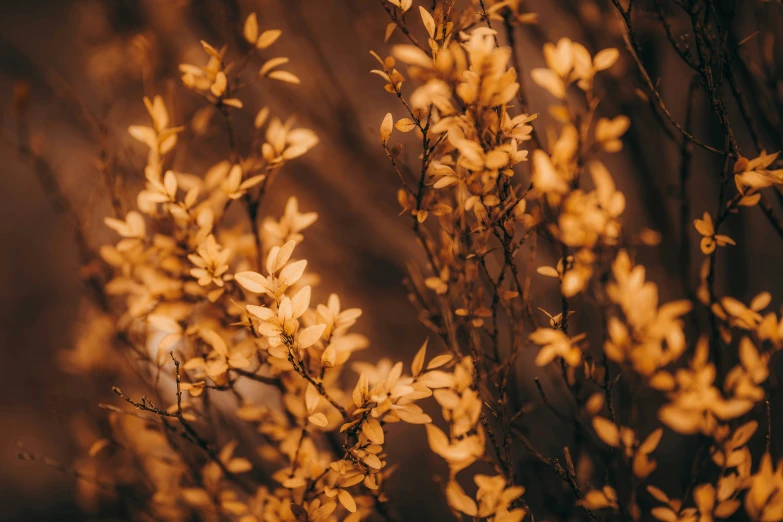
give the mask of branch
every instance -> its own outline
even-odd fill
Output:
[[[177,419],[195,444],[199,446],[220,469],[227,478],[236,484],[248,494],[253,494],[256,490],[246,483],[228,469],[210,443],[201,436],[185,417],[182,408],[182,398],[180,368],[180,364],[172,352],[171,356],[175,364],[176,382],[177,409],[175,413],[169,412],[154,406],[146,397],[142,397],[142,402],[135,401],[123,393],[121,389],[115,386],[112,389],[116,394],[138,409],[152,413],[162,417],[173,418]]]
[[[531,454],[538,460],[554,471],[571,489],[579,501],[585,498],[584,494],[579,486],[576,482],[572,473],[566,471],[557,459],[550,459],[544,456],[540,451],[535,448],[527,437],[517,429],[513,429],[520,441]],[[598,518],[595,512],[582,505],[584,510],[591,522],[597,522]]]
[[[625,11],[618,0],[611,0],[624,21],[627,31],[623,36],[627,49],[636,63],[648,90],[655,100],[658,106],[671,124],[687,139],[698,146],[715,154],[724,155],[724,151],[706,144],[696,138],[676,121],[667,107],[644,65],[639,57],[640,47],[631,21],[630,10]]]

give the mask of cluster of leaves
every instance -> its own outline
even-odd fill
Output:
[[[395,467],[386,459],[396,423],[424,424],[429,447],[449,468],[442,492],[455,518],[501,522],[535,521],[537,501],[528,497],[520,469],[525,455],[562,481],[571,505],[590,520],[642,520],[644,504],[657,520],[704,522],[744,514],[753,521],[783,520],[783,463],[774,464],[770,449],[768,385],[771,360],[783,347],[783,318],[768,310],[773,296],[762,291],[748,304],[717,292],[714,282],[717,248],[736,244],[719,226],[743,207],[765,206],[762,191],[783,184],[783,169],[776,169],[777,153],[744,158],[736,145],[709,67],[673,43],[704,81],[726,130],[727,144],[718,212],[693,221],[704,257],[698,288],[686,298],[662,303],[636,252],[659,245],[660,235],[651,229],[627,230],[622,221],[627,202],[605,162],[621,149],[632,120],[621,114],[607,114],[602,82],[622,56],[612,47],[593,52],[566,37],[543,46],[544,66],[528,73],[547,100],[547,126],[530,109],[513,37],[518,28],[538,20],[516,0],[475,0],[462,10],[451,0],[439,0],[414,8],[411,0],[382,0],[390,21],[384,39],[402,33],[387,57],[372,51],[384,89],[401,105],[380,124],[380,144],[401,184],[397,199],[427,259],[422,266],[412,265],[406,287],[422,323],[429,327],[444,353],[429,358],[425,341],[407,368],[402,361],[354,362],[351,357],[370,342],[353,330],[362,310],[344,307],[333,293],[325,303],[310,303],[316,278],[294,254],[317,214],[303,211],[291,196],[280,219],[260,216],[264,196],[280,170],[319,143],[313,132],[258,110],[247,152],[239,148],[231,115],[246,109],[240,95],[250,84],[267,79],[299,84],[283,56],[265,59],[252,79],[242,73],[282,35],[277,29],[261,31],[255,13],[247,17],[242,31],[249,50],[238,62],[227,62],[228,50],[203,42],[206,66],[181,64],[182,83],[222,116],[231,149],[229,157],[197,175],[177,171],[172,160],[185,126],[173,126],[163,98],[144,99],[152,124],[129,127],[130,134],[149,149],[137,209],[104,221],[121,239],[99,251],[112,275],[100,289],[111,302],[105,311],[112,323],[96,322],[84,335],[92,344],[110,339],[127,356],[153,399],[114,388],[124,407],[111,406],[104,436],[94,443],[77,471],[88,493],[107,488],[135,518],[159,520],[320,521],[393,518],[386,486]],[[655,480],[661,440],[699,434],[702,449],[689,486],[676,494]],[[533,434],[544,407],[576,432],[580,445],[565,443],[562,456],[548,457]],[[656,426],[641,428],[636,407],[624,411],[614,406],[621,387],[632,403],[641,395],[655,396]],[[629,8],[613,0],[627,31],[626,44],[663,113],[670,115],[640,61]],[[547,372],[568,394],[569,414],[551,401],[535,372]],[[766,451],[755,459],[750,450],[766,402]],[[701,24],[695,37],[700,48],[718,40]],[[575,331],[574,320],[600,316],[592,331]],[[702,143],[672,120],[681,133],[683,150]],[[240,206],[247,223],[232,224],[230,210]],[[524,380],[534,381],[540,400],[530,399]],[[433,419],[418,402],[429,399],[439,418]],[[736,191],[726,198],[731,172]]]
[[[163,373],[174,376],[167,393],[153,384],[159,399],[137,401],[117,387],[114,391],[137,412],[112,408],[109,438],[97,440],[89,452],[104,481],[113,475],[113,488],[139,488],[142,476],[127,473],[128,462],[115,448],[125,448],[135,459],[152,490],[134,509],[157,520],[180,520],[185,518],[254,520],[359,520],[384,507],[384,486],[392,468],[386,465],[386,426],[400,421],[419,425],[432,421],[415,402],[453,386],[450,354],[425,361],[426,343],[413,362],[409,374],[403,374],[403,363],[350,364],[351,354],[368,346],[367,338],[350,331],[362,313],[358,308],[342,309],[339,297],[333,293],[325,304],[311,305],[311,285],[318,279],[304,272],[308,261],[293,259],[295,247],[304,239],[302,232],[318,218],[314,212],[300,213],[296,198],[290,197],[282,218],[259,221],[259,207],[269,184],[286,163],[304,154],[319,141],[312,132],[272,118],[264,107],[255,116],[256,135],[246,156],[232,143],[231,158],[214,165],[201,177],[172,170],[170,159],[183,127],[172,127],[163,98],[144,99],[153,125],[130,127],[129,134],[147,146],[146,185],[137,196],[137,208],[122,218],[106,218],[105,223],[122,238],[115,245],[102,247],[100,254],[115,272],[105,286],[106,295],[125,297],[115,330],[142,365],[140,371],[158,381]],[[253,47],[239,65],[225,62],[226,51],[201,42],[209,60],[207,66],[181,65],[183,84],[203,97],[224,116],[230,137],[233,132],[230,111],[244,108],[237,95],[248,83],[239,74],[257,50],[267,48],[281,35],[277,29],[259,33],[256,15],[252,13],[245,22],[244,36]],[[215,419],[216,403],[256,429],[261,440],[254,448],[239,444],[239,432],[208,429]],[[288,60],[276,57],[263,63],[257,76],[298,83],[294,75],[275,68]],[[232,226],[226,216],[235,203],[244,206],[249,226]],[[356,382],[352,393],[346,394],[340,385],[347,379]],[[222,403],[226,395],[236,399],[233,407]],[[357,375],[340,377],[351,367]]]
[[[393,46],[389,57],[374,55],[381,67],[373,72],[385,80],[385,90],[399,98],[405,116],[396,120],[389,112],[380,126],[381,143],[403,186],[398,199],[427,255],[428,265],[411,273],[410,291],[423,320],[470,369],[461,396],[435,392],[449,426],[448,434],[429,424],[429,446],[448,462],[451,472],[444,492],[454,513],[491,520],[519,520],[530,514],[517,479],[518,450],[525,451],[554,470],[572,490],[591,521],[616,512],[624,519],[642,517],[636,491],[658,467],[654,455],[665,431],[660,427],[641,438],[633,426],[635,415],[624,421],[613,406],[613,388],[623,376],[637,392],[646,388],[661,395],[658,421],[679,435],[700,434],[708,439],[709,458],[718,470],[712,480],[697,475],[682,499],[672,499],[653,484],[647,484],[651,497],[667,505],[650,510],[660,521],[728,519],[743,505],[752,520],[781,520],[783,504],[768,453],[755,475],[748,445],[759,423],[745,418],[768,397],[765,388],[771,356],[781,349],[782,318],[771,311],[762,316],[772,297],[764,291],[748,306],[728,296],[717,296],[713,284],[714,256],[705,259],[698,299],[659,303],[657,286],[645,278],[645,269],[633,261],[636,249],[659,244],[659,235],[652,230],[626,231],[621,223],[626,201],[601,158],[622,150],[622,138],[632,122],[624,115],[601,117],[600,77],[621,55],[610,47],[593,55],[583,46],[566,38],[543,46],[546,67],[530,70],[532,81],[554,98],[548,110],[553,122],[543,139],[534,115],[528,115],[514,48],[501,46],[492,21],[502,21],[509,37],[521,23],[518,2],[478,2],[462,13],[450,2],[435,2],[433,11],[417,8],[428,39]],[[535,365],[559,371],[577,406],[577,431],[594,433],[601,442],[581,451],[579,456],[607,469],[605,475],[576,472],[568,446],[564,449],[567,467],[539,452],[519,421],[539,422],[519,402],[517,362],[525,348],[536,350]],[[716,246],[735,245],[734,239],[717,232],[718,225],[738,208],[758,205],[762,189],[781,183],[781,171],[770,169],[777,156],[763,151],[757,159],[733,156],[737,194],[713,217],[708,213],[694,222],[704,255],[714,255]],[[557,280],[556,297],[562,308],[551,313],[540,308],[550,322],[546,327],[530,304],[532,273]],[[603,315],[600,344],[588,343],[588,332],[571,332],[569,316],[589,312],[591,307]],[[489,460],[497,473],[491,478],[474,471],[476,496],[464,493],[456,474],[479,460]],[[393,130],[414,134],[420,165],[413,167],[403,159],[403,144],[391,144]],[[709,313],[710,323],[689,342],[684,317],[698,304]],[[718,344],[739,349],[736,364],[718,373],[715,361]],[[621,491],[609,472],[630,474],[629,486]],[[555,266],[536,266],[539,255],[555,255]],[[390,2],[398,7],[392,20],[401,21],[410,4]],[[453,412],[451,404],[469,412],[469,423]],[[486,505],[489,483],[494,485],[491,508]],[[610,448],[609,457],[601,457],[601,443]],[[551,406],[536,377],[543,403]],[[527,246],[526,264],[518,262]],[[751,488],[766,488],[756,497]],[[592,420],[585,428],[581,414]],[[629,13],[617,4],[623,18]]]

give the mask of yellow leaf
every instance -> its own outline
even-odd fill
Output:
[[[415,122],[408,118],[402,118],[395,123],[395,128],[401,132],[405,133],[410,131],[416,128],[417,126]]]
[[[435,369],[442,366],[446,364],[452,360],[452,355],[448,354],[445,354],[434,357],[427,366],[427,369],[430,370]]]
[[[230,460],[226,468],[233,473],[243,473],[252,470],[252,465],[250,461],[246,459],[242,458],[235,458]]]
[[[378,420],[372,417],[368,417],[362,425],[362,431],[367,438],[371,441],[378,444],[384,444],[384,433],[383,429]]]
[[[338,499],[345,509],[352,513],[356,512],[356,504],[351,494],[344,490],[340,489],[337,494]]]
[[[555,268],[548,266],[542,266],[537,268],[537,273],[544,276],[558,278],[559,274]]]
[[[319,427],[324,427],[328,425],[328,421],[326,417],[323,413],[316,413],[308,417],[309,422]]]
[[[600,71],[605,70],[609,68],[616,62],[619,57],[619,51],[615,48],[609,48],[601,51],[596,54],[593,60],[593,65],[596,70]]]
[[[425,341],[414,357],[411,367],[411,373],[414,378],[418,376],[422,369],[426,355],[427,341],[426,339]]]
[[[603,417],[593,417],[593,426],[596,432],[603,442],[612,447],[616,447],[619,446],[620,438],[620,434],[616,425],[609,420]]]
[[[431,14],[423,7],[419,6],[421,17],[424,25],[428,33],[430,38],[434,38],[435,32],[436,27],[435,22]]]
[[[258,38],[256,42],[256,47],[259,49],[264,49],[272,45],[281,35],[282,31],[274,29],[275,30],[267,30],[262,33]]]
[[[90,447],[88,453],[90,457],[93,457],[99,453],[103,449],[110,445],[110,441],[107,439],[97,439]]]
[[[362,372],[354,389],[352,396],[354,402],[357,407],[361,406],[364,402],[365,398],[368,393],[368,377],[366,373]]]
[[[300,79],[295,75],[287,71],[280,70],[276,70],[269,73],[267,77],[288,83],[296,84],[300,84]]]
[[[289,62],[289,58],[285,57],[277,57],[269,60],[265,62],[259,70],[258,75],[262,77],[266,75],[270,71],[274,68]],[[256,127],[257,129],[260,125]]]
[[[243,33],[246,40],[250,43],[255,44],[258,38],[258,28],[257,17],[255,13],[251,13],[247,18],[244,26]]]
[[[384,35],[384,42],[388,42],[389,39],[397,27],[397,23],[392,22],[388,24],[387,24]]]
[[[362,460],[366,465],[372,468],[377,470],[381,469],[383,465],[381,461],[375,454],[369,454],[362,459]]]
[[[662,437],[663,432],[662,428],[658,428],[651,433],[639,447],[639,452],[645,454],[649,454],[653,452],[657,447]]]
[[[386,145],[392,133],[393,123],[393,118],[391,113],[387,113],[383,120],[381,124],[380,131],[380,137],[383,145]]]

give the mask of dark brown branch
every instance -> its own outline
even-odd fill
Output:
[[[626,30],[623,36],[627,49],[631,55],[639,70],[643,80],[648,90],[667,119],[684,137],[700,147],[713,153],[723,155],[724,152],[716,148],[706,144],[696,138],[676,121],[669,110],[639,56],[641,48],[638,42],[631,18],[630,7],[627,12],[622,6],[618,0],[612,0],[612,1],[625,24]]]

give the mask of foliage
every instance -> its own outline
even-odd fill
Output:
[[[231,112],[246,109],[239,94],[256,81],[300,82],[280,56],[264,60],[250,81],[243,74],[280,36],[280,30],[260,30],[256,14],[247,16],[242,32],[250,50],[235,63],[227,62],[227,50],[202,42],[205,65],[180,65],[182,83],[222,115],[231,146],[231,156],[197,176],[176,171],[171,160],[185,127],[175,126],[163,98],[144,99],[152,124],[130,126],[129,133],[148,148],[144,187],[137,196],[137,209],[104,221],[121,239],[99,253],[112,275],[98,286],[113,326],[98,322],[83,335],[112,341],[138,371],[144,391],[114,389],[124,407],[110,406],[107,436],[96,441],[78,469],[87,495],[106,488],[133,518],[159,520],[320,521],[395,518],[386,487],[392,472],[411,474],[422,470],[396,469],[385,448],[402,444],[395,423],[422,424],[431,451],[447,463],[443,494],[456,519],[516,522],[538,518],[520,475],[520,455],[533,455],[542,473],[560,477],[580,515],[591,520],[707,521],[734,517],[763,521],[783,520],[783,464],[772,461],[769,404],[771,360],[783,347],[783,320],[769,308],[773,296],[762,291],[748,304],[718,292],[713,280],[720,251],[742,241],[719,231],[728,218],[759,206],[771,221],[776,220],[763,195],[783,183],[776,153],[742,154],[730,124],[717,70],[734,56],[711,2],[676,2],[692,22],[695,50],[676,40],[657,0],[660,19],[673,46],[701,81],[726,140],[724,149],[707,146],[673,118],[641,61],[631,6],[612,0],[615,13],[624,25],[625,51],[649,91],[641,94],[673,132],[687,163],[694,145],[722,157],[718,211],[702,211],[683,234],[698,239],[703,256],[698,287],[691,291],[687,265],[684,298],[665,302],[636,257],[660,244],[660,235],[649,228],[632,229],[622,221],[626,206],[634,204],[617,187],[606,159],[621,150],[632,119],[604,112],[602,80],[622,58],[619,48],[591,51],[567,37],[543,46],[544,65],[527,74],[548,98],[546,125],[530,109],[514,34],[538,19],[519,0],[475,1],[462,10],[448,0],[413,7],[411,1],[387,0],[381,4],[391,18],[384,38],[401,41],[371,56],[391,102],[380,126],[380,143],[401,185],[397,198],[427,259],[411,266],[406,288],[422,322],[434,333],[410,361],[351,362],[354,353],[367,347],[369,340],[351,330],[363,313],[332,294],[325,303],[310,303],[314,278],[296,248],[317,216],[290,198],[280,219],[261,216],[263,197],[279,172],[319,143],[315,133],[258,110],[249,152],[236,146]],[[655,480],[660,442],[697,435],[700,445],[688,486],[680,493]],[[545,410],[578,433],[579,446],[564,444],[562,456],[548,457],[531,430]],[[655,426],[640,425],[636,409],[616,406],[619,388],[625,396],[658,398]],[[535,372],[548,372],[568,391],[568,411],[550,401]],[[577,313],[600,318],[590,331],[578,331],[570,319]],[[533,286],[559,303],[553,309],[531,300]],[[226,217],[235,206],[243,209],[247,223],[234,227]],[[767,439],[761,454],[751,454],[751,438]],[[549,265],[538,261],[547,253],[556,257]],[[532,381],[539,397],[529,399]],[[536,367],[522,364],[527,353]]]

